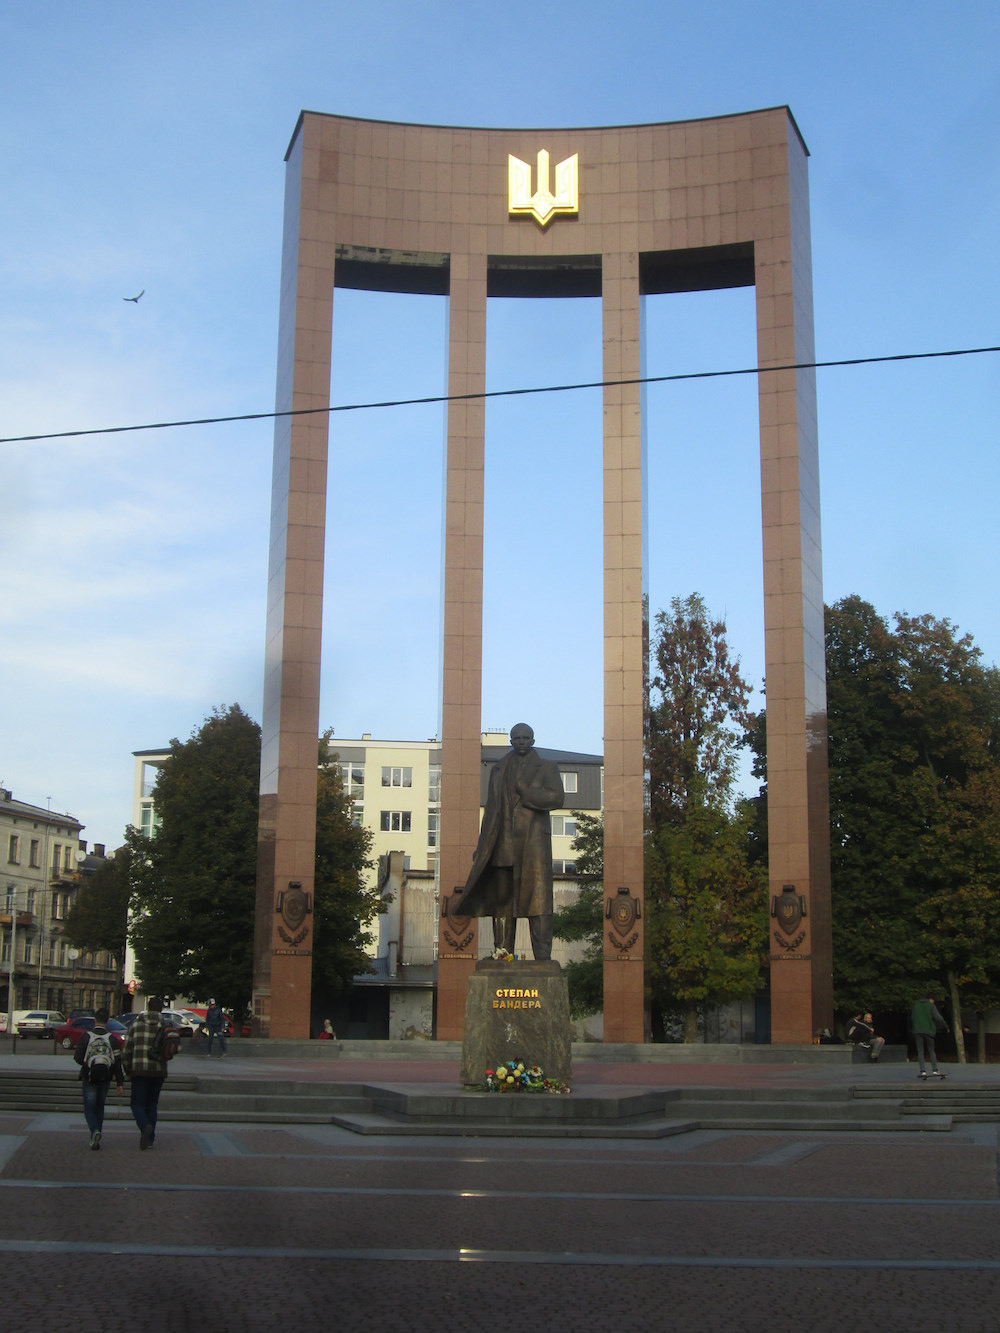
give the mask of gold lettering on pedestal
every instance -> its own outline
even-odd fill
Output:
[[[492,1009],[542,1009],[539,989],[535,988],[497,988],[492,1003]]]

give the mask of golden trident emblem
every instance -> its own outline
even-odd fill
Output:
[[[550,170],[549,153],[543,149],[537,154],[537,176],[538,188],[531,194],[531,166],[510,154],[508,160],[509,192],[509,215],[531,214],[544,228],[556,213],[577,214],[579,208],[578,155],[574,154],[555,167],[555,193],[549,190]]]

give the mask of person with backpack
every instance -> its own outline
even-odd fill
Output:
[[[122,1060],[124,1071],[131,1082],[130,1104],[132,1113],[140,1132],[140,1149],[144,1151],[152,1146],[155,1138],[158,1102],[167,1073],[167,1064],[179,1046],[177,1028],[162,1021],[163,1000],[159,997],[149,997],[146,1009],[132,1024],[126,1037]]]
[[[74,1060],[80,1067],[80,1078],[82,1086],[84,1114],[90,1134],[90,1149],[95,1152],[100,1149],[106,1100],[113,1080],[116,1085],[116,1094],[120,1095],[125,1087],[121,1051],[121,1039],[108,1031],[109,1011],[105,1008],[96,1009],[94,1029],[81,1035],[74,1051]]]

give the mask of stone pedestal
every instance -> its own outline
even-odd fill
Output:
[[[541,1067],[547,1077],[566,1083],[571,1083],[571,1036],[567,982],[557,961],[536,961],[511,963],[483,960],[477,966],[467,986],[461,1079],[464,1087],[484,1083],[486,1069],[515,1057]]]

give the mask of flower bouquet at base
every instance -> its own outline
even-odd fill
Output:
[[[571,1091],[570,1086],[559,1081],[546,1078],[542,1069],[537,1065],[527,1066],[523,1059],[516,1058],[503,1062],[499,1062],[495,1068],[488,1068],[485,1072],[485,1081],[482,1087],[485,1091],[505,1093],[512,1092],[556,1093],[567,1093]]]

